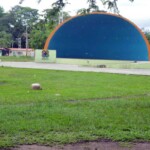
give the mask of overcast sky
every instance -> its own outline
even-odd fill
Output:
[[[150,29],[150,0],[133,0],[136,1],[132,3],[127,0],[118,0],[118,5],[120,12],[121,15],[129,19],[136,24],[141,28],[145,27]],[[37,4],[37,0],[25,0],[25,2],[20,6],[27,6],[29,7],[38,9],[40,12],[45,9],[50,8],[51,8],[51,4],[56,0],[41,0],[43,1],[39,4]],[[67,0],[72,4],[68,4],[68,5],[65,9],[65,11],[67,11],[71,13],[73,15],[75,15],[76,11],[81,8],[87,7],[88,6],[86,2],[88,1],[86,0]],[[2,6],[3,7],[5,11],[9,11],[13,6],[18,5],[20,0],[0,0],[0,6]],[[106,9],[101,4],[100,0],[97,0],[100,9]]]

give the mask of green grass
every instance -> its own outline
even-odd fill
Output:
[[[60,71],[33,69],[21,69],[0,67],[0,147],[7,147],[22,144],[31,144],[36,143],[49,145],[75,142],[85,140],[108,139],[115,141],[150,141],[150,76],[119,75],[115,74],[78,72]],[[35,82],[41,83],[43,90],[35,91],[31,89],[30,85]]]
[[[15,56],[0,56],[0,60],[3,61],[9,61],[22,62],[29,62],[34,61],[34,57],[26,56],[17,56],[19,57]]]

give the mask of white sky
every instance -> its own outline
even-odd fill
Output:
[[[118,5],[120,12],[121,15],[129,19],[136,24],[141,28],[145,27],[146,28],[150,28],[150,0],[136,0],[132,3],[128,1],[130,0],[118,0]],[[43,1],[39,4],[37,4],[37,0],[24,0],[24,3],[20,6],[27,6],[29,7],[38,9],[40,11],[45,10],[43,9],[51,8],[51,4],[56,1],[54,0],[41,0]],[[72,4],[68,4],[64,11],[66,11],[70,12],[73,15],[75,15],[76,11],[81,8],[87,7],[87,0],[67,0]],[[3,7],[5,11],[9,11],[13,6],[18,5],[20,0],[0,0],[0,6],[2,6]],[[97,0],[97,1],[99,5],[100,9],[106,9],[101,4],[100,0]]]

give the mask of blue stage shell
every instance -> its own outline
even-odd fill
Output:
[[[71,18],[60,25],[54,30],[48,38],[45,45],[44,49],[55,50],[57,51],[57,58],[66,58],[87,59],[94,59],[115,60],[119,60],[146,61],[150,60],[150,50],[148,41],[144,35],[137,26],[132,23],[126,19],[120,16],[106,13],[92,13],[94,14],[83,15]]]

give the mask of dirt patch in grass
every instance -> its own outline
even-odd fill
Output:
[[[86,99],[82,99],[83,102],[84,101],[91,101],[104,100],[110,100],[123,99],[130,99],[144,97],[150,97],[150,93],[148,93],[146,94],[132,95],[126,96],[122,96],[110,97],[98,98],[94,98],[90,99],[92,98]],[[80,102],[81,100],[68,100],[68,102],[73,103]]]
[[[7,81],[0,81],[0,85],[8,84],[7,83]]]
[[[150,143],[126,143],[110,142],[104,142],[106,141],[102,142],[103,141],[99,142],[88,142],[72,144],[56,146],[51,147],[47,146],[33,145],[24,145],[14,148],[8,149],[11,150],[150,150]]]

